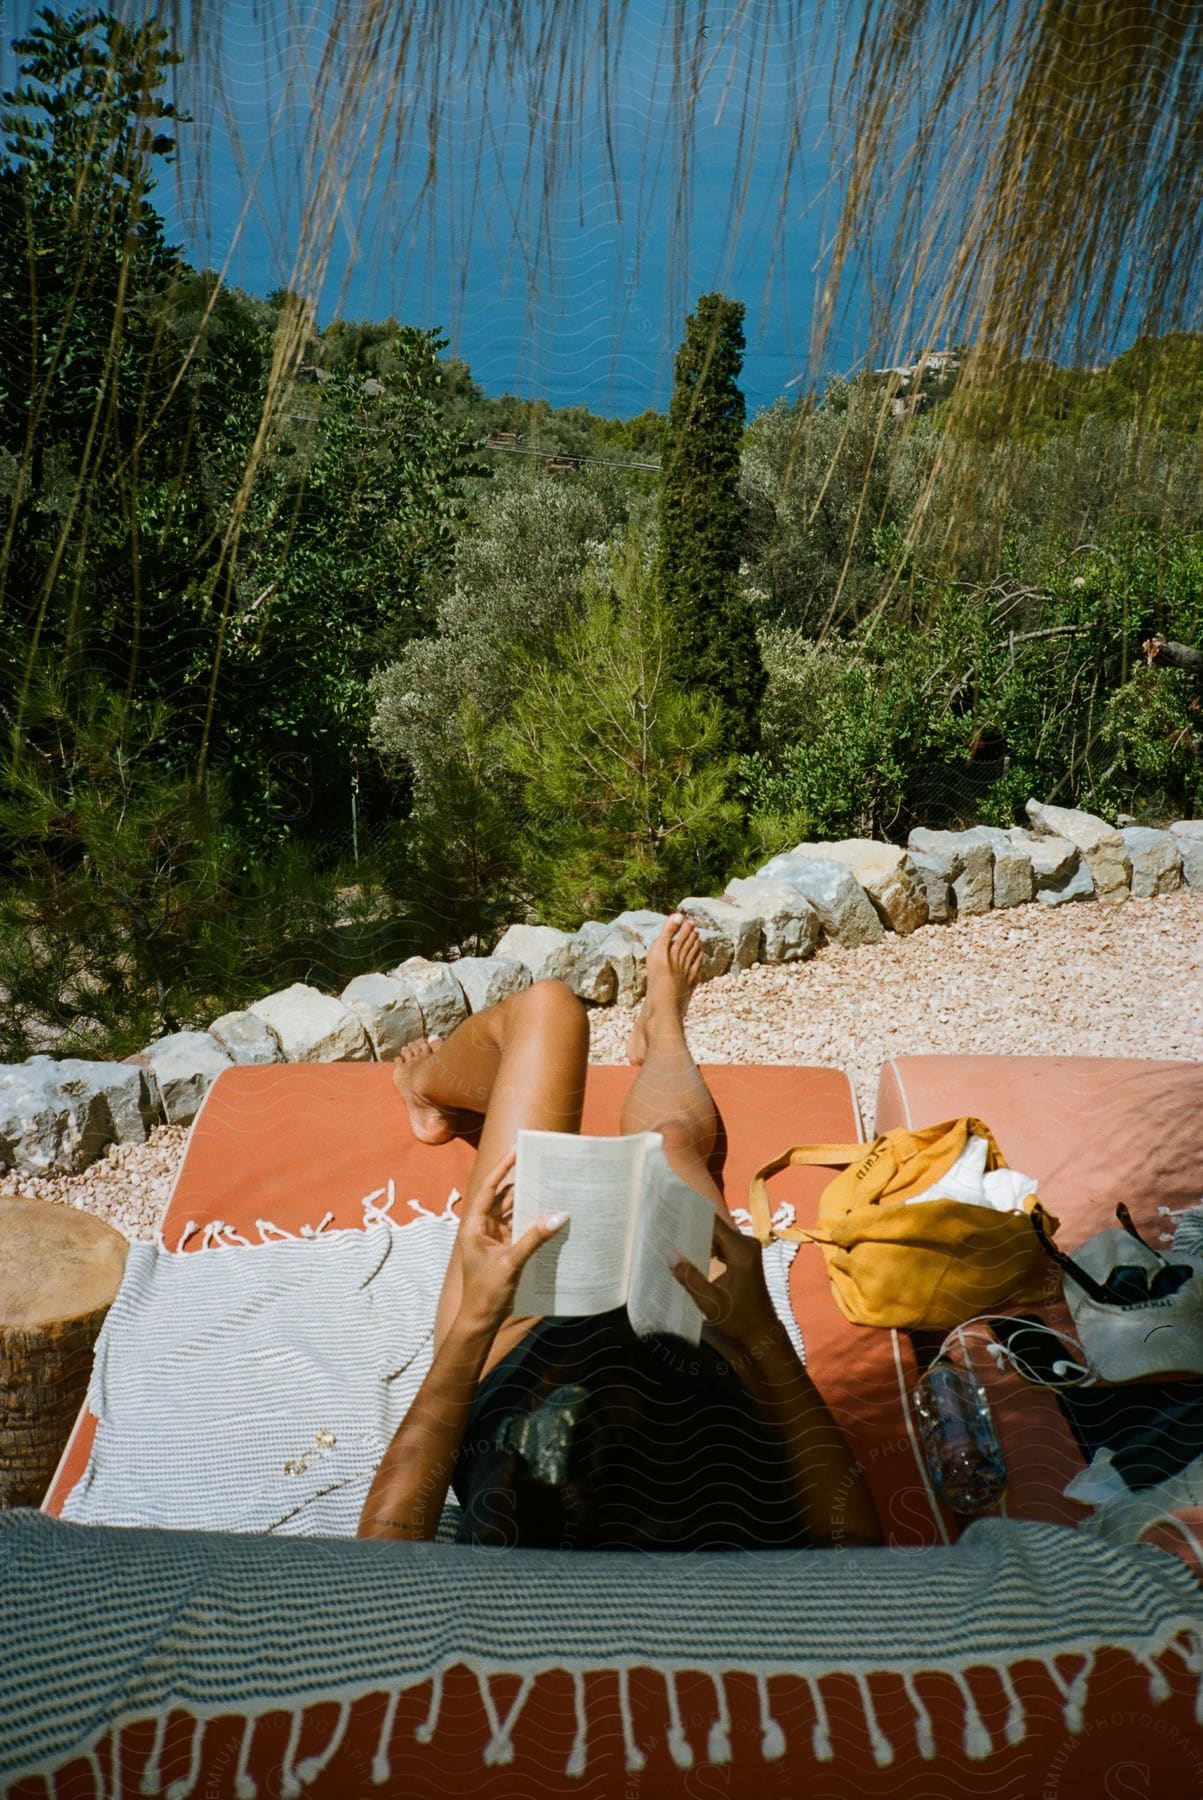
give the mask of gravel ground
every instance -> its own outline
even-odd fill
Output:
[[[1034,906],[989,913],[852,950],[830,945],[805,964],[762,966],[705,984],[692,1000],[686,1029],[697,1061],[835,1064],[850,1071],[870,1131],[878,1073],[887,1056],[906,1053],[1090,1054],[1203,1060],[1203,892],[1185,892],[1108,907],[1080,903],[1053,909]],[[0,1190],[87,1208],[134,1239],[153,1239],[182,1156],[188,1128],[161,1126],[144,1146],[115,1146],[80,1176],[49,1179],[0,1176]],[[623,1062],[634,1010],[598,1007],[591,1015],[591,1061]]]
[[[827,1064],[844,1067],[854,1079],[867,1131],[872,1131],[878,1075],[885,1059],[894,1054],[934,1053],[1115,1055],[1203,1060],[1203,891],[1184,891],[1154,899],[1131,899],[1114,908],[1082,903],[1053,908],[1034,905],[992,912],[856,948],[828,945],[807,963],[758,967],[700,987],[691,1002],[686,1032],[698,1063],[740,1061]],[[594,1016],[591,1054],[594,1061],[622,1061],[633,1010],[609,1007]]]

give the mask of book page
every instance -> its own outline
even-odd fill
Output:
[[[693,1344],[699,1343],[703,1319],[700,1309],[672,1272],[668,1258],[676,1248],[705,1274],[709,1269],[714,1228],[714,1207],[710,1200],[695,1191],[675,1173],[665,1157],[659,1135],[653,1133],[644,1162],[644,1186],[636,1214],[628,1306],[630,1319],[637,1334],[671,1333]]]
[[[561,1210],[569,1214],[568,1223],[533,1255],[524,1269],[514,1301],[514,1315],[589,1315],[621,1306],[626,1299],[635,1203],[646,1134],[601,1137],[523,1129],[518,1131],[512,1228],[515,1239],[540,1218]]]

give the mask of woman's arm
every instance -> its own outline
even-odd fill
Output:
[[[882,1543],[882,1530],[865,1481],[844,1437],[813,1382],[798,1359],[785,1327],[777,1320],[775,1334],[759,1339],[744,1355],[731,1358],[741,1381],[781,1440],[787,1455],[800,1513],[812,1543],[822,1546]]]
[[[363,1509],[357,1536],[387,1539],[432,1539],[435,1534],[477,1385],[497,1328],[496,1323],[467,1319],[462,1308],[451,1325],[412,1404],[398,1428],[376,1472]]]
[[[742,1236],[731,1223],[716,1214],[714,1252],[727,1266],[713,1283],[683,1257],[674,1263],[674,1272],[699,1305],[715,1339],[786,1451],[799,1512],[811,1540],[817,1546],[874,1544],[882,1542],[881,1527],[864,1479],[836,1422],[796,1354],[786,1328],[775,1311],[764,1280],[762,1251],[755,1239]]]
[[[494,1169],[473,1199],[465,1204],[458,1237],[463,1275],[463,1297],[458,1311],[408,1412],[399,1425],[371,1484],[358,1527],[359,1537],[393,1540],[433,1539],[481,1373],[498,1328],[509,1313],[523,1266],[536,1249],[559,1229],[567,1215],[557,1214],[534,1225],[514,1244],[499,1213],[499,1196],[513,1167],[513,1150]]]

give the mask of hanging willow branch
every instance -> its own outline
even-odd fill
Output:
[[[829,330],[837,295],[859,252],[882,270],[875,287],[874,339],[895,361],[908,350],[921,358],[941,342],[967,345],[969,354],[951,401],[941,448],[909,533],[913,544],[934,493],[970,497],[981,443],[1021,429],[1052,365],[1106,362],[1121,323],[1126,340],[1199,325],[1203,230],[1203,8],[1191,0],[1152,7],[1119,0],[866,0],[853,58],[847,137],[849,176],[815,343],[818,349]],[[1142,395],[1141,425],[1155,429],[1160,397],[1154,388]],[[958,509],[952,505],[942,526],[948,546],[956,548]],[[1005,479],[993,496],[1000,514],[1008,497]],[[1142,434],[1131,434],[1133,462]]]

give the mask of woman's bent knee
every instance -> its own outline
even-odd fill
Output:
[[[675,1150],[687,1155],[701,1153],[703,1144],[708,1144],[713,1135],[712,1131],[704,1131],[697,1120],[672,1115],[659,1120],[644,1129],[650,1129],[659,1133],[663,1139],[665,1152],[670,1158]]]
[[[588,1023],[584,1004],[565,981],[558,979],[543,979],[512,997],[515,1013],[525,1020],[536,1018],[542,1023],[568,1021]]]

